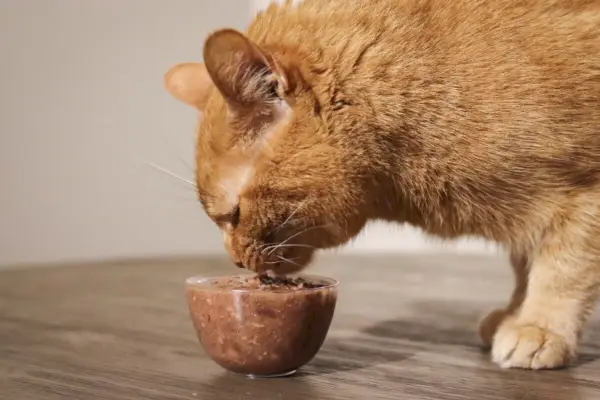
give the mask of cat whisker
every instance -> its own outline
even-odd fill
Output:
[[[281,242],[276,242],[278,243],[272,242],[270,243],[264,243],[258,246],[257,245],[257,250],[263,249],[265,247],[281,244]],[[305,221],[309,218],[304,217],[302,218],[295,219],[289,222],[288,225],[294,224],[297,223],[304,221]],[[273,234],[274,233],[274,229],[270,231],[269,230],[269,234]],[[323,227],[327,226],[328,225],[323,225]]]
[[[187,184],[197,189],[197,187],[196,183],[191,180],[182,177],[167,169],[158,165],[148,161],[145,161],[145,165],[146,164],[159,171],[178,180]]]
[[[280,259],[276,261],[270,261],[264,263],[266,264],[272,265],[274,264],[278,264],[282,262],[280,261],[284,261],[292,263],[299,266],[301,266],[296,263],[294,263],[294,261],[300,259],[298,258],[294,258],[290,259],[280,256],[276,256]]]
[[[292,235],[269,251],[268,255],[270,255],[279,248],[284,245],[292,239],[298,236],[311,230],[325,227],[327,225],[317,225],[319,226],[315,226],[307,228]]]
[[[172,145],[172,143],[168,141],[164,133],[161,133],[161,138],[163,142],[170,150],[173,156],[177,158],[180,163],[191,173],[193,174],[194,170],[189,163],[184,160],[178,153]]]
[[[158,171],[171,177],[187,185],[192,187],[196,193],[210,198],[215,198],[210,194],[200,189],[197,184],[193,181],[185,178],[169,170],[154,163],[148,161],[144,161],[144,163]]]
[[[269,235],[273,235],[277,233],[283,229],[285,227],[292,227],[295,225],[305,221],[309,220],[310,217],[304,217],[287,219],[287,222],[285,222],[281,224],[276,228],[274,228],[269,231]]]
[[[276,243],[266,243],[264,244],[263,244],[259,246],[257,246],[258,251],[259,250],[265,247],[269,247],[270,246],[278,244]]]
[[[299,203],[299,204],[294,210],[286,219],[283,223],[282,223],[275,229],[274,233],[276,233],[287,224],[290,220],[300,209],[307,201],[309,199],[304,199],[304,200]]]
[[[284,261],[297,266],[300,267],[302,267],[303,266],[290,259],[284,258],[286,257],[280,256],[278,255],[277,257],[282,261]]]
[[[280,248],[287,248],[285,247],[292,248],[312,248],[312,249],[316,248],[315,246],[303,244],[286,244],[282,245],[278,244],[274,244],[265,248],[261,251],[261,254],[263,254],[271,249],[275,247]]]

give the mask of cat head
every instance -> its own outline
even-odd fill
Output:
[[[300,270],[310,262],[316,249],[335,247],[346,243],[360,231],[366,222],[366,178],[360,169],[365,160],[356,160],[356,141],[328,124],[327,103],[317,99],[311,80],[311,70],[298,55],[285,49],[262,47],[238,31],[227,29],[212,33],[205,41],[203,53],[204,63],[186,63],[175,65],[165,74],[165,85],[171,95],[202,112],[197,136],[196,179],[200,201],[205,211],[221,230],[228,253],[237,265],[258,272],[292,273]]]

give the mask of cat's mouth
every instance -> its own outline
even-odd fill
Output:
[[[261,235],[259,240],[243,234],[231,235],[226,235],[225,245],[232,259],[237,266],[259,273],[271,272],[278,275],[290,274],[300,272],[310,264],[316,251],[328,247],[333,236],[329,236],[322,225],[289,232],[278,231],[276,235],[272,234]]]
[[[271,271],[277,275],[286,275],[299,272],[308,266],[312,260],[314,253],[314,249],[307,248],[303,248],[299,251],[288,251],[281,254],[274,253],[276,256],[276,260],[274,260],[269,264],[265,264],[267,271]]]
[[[261,246],[257,246],[257,248],[247,252],[248,256],[241,260],[236,262],[237,266],[243,268],[259,273],[271,272],[277,275],[286,275],[295,273],[300,271],[307,267],[312,260],[316,248],[312,246],[304,244],[279,244],[281,245]]]

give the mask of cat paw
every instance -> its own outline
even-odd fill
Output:
[[[497,330],[500,325],[505,319],[509,314],[505,309],[496,309],[491,312],[480,322],[479,327],[479,335],[485,349],[491,348],[494,336]]]
[[[574,346],[570,345],[565,338],[546,329],[533,325],[521,325],[511,321],[505,321],[498,329],[494,337],[492,351],[492,358],[494,362],[503,368],[514,368],[538,370],[543,369],[554,369],[567,366],[575,352]]]

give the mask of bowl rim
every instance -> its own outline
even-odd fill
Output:
[[[292,291],[262,291],[258,289],[246,288],[236,288],[230,289],[226,288],[212,287],[206,284],[211,281],[222,279],[242,277],[252,277],[257,275],[255,274],[247,273],[237,273],[239,274],[216,275],[197,275],[189,277],[185,279],[185,285],[188,287],[192,287],[203,290],[245,293],[254,292],[278,294],[288,294]],[[297,273],[288,275],[288,277],[301,277],[308,280],[317,280],[324,281],[325,286],[300,288],[293,290],[293,292],[306,291],[316,291],[334,289],[340,285],[338,279],[316,274]]]

